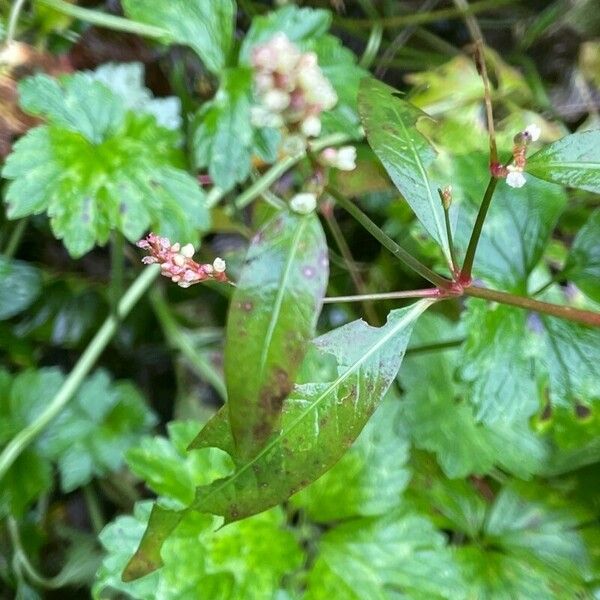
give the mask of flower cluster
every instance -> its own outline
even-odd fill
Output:
[[[355,169],[356,165],[356,148],[352,146],[342,146],[344,147],[336,148],[330,147],[323,150],[319,156],[319,162],[325,166],[333,167],[345,171],[351,171]]]
[[[217,257],[212,264],[201,264],[193,261],[194,249],[191,243],[183,246],[178,243],[171,244],[169,239],[150,233],[146,238],[137,242],[137,246],[148,251],[149,255],[142,259],[143,264],[160,264],[162,275],[168,277],[182,288],[187,288],[194,284],[211,279],[223,282],[229,281],[226,274],[226,264],[224,260]]]
[[[501,175],[506,177],[506,181],[508,185],[514,188],[521,188],[527,182],[523,173],[526,163],[526,152],[528,144],[539,139],[541,131],[539,126],[534,124],[530,124],[521,132],[516,135],[514,139],[513,156],[513,162],[504,169]]]
[[[252,117],[254,124],[258,126],[284,127],[300,133],[307,138],[319,136],[321,129],[320,113],[334,107],[338,99],[334,89],[319,67],[316,53],[312,52],[301,53],[298,47],[289,40],[285,34],[279,32],[267,42],[254,48],[251,59],[254,70],[254,86],[260,105],[253,108]]]

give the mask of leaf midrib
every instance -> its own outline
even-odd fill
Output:
[[[254,465],[273,448],[283,440],[334,390],[381,347],[397,334],[401,329],[414,320],[432,304],[436,301],[430,299],[417,302],[411,310],[397,322],[390,332],[373,345],[367,352],[323,391],[306,410],[301,413],[291,424],[269,443],[251,460],[230,476],[224,479],[222,484],[212,490],[202,499],[205,500],[214,496],[234,482]]]

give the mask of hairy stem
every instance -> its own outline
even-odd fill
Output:
[[[62,410],[72,398],[114,335],[121,320],[124,319],[153,282],[160,272],[158,266],[153,265],[144,269],[138,277],[129,288],[119,303],[116,314],[111,314],[104,322],[95,335],[54,397],[50,400],[45,409],[36,419],[20,431],[5,447],[0,455],[0,481],[18,457],[45,428]]]
[[[415,258],[400,246],[386,234],[364,213],[352,202],[348,200],[331,187],[327,186],[326,190],[335,200],[338,204],[348,212],[387,249],[397,258],[425,279],[442,289],[450,289],[452,286],[452,282],[439,275]]]
[[[109,29],[131,33],[156,39],[168,39],[169,32],[162,28],[149,25],[113,15],[108,14],[100,11],[83,8],[62,0],[36,0],[36,1],[57,11],[100,27],[104,27]]]
[[[509,293],[493,290],[476,286],[470,286],[463,289],[464,294],[468,296],[480,298],[529,310],[575,322],[592,327],[600,327],[600,313],[539,301],[532,298],[514,295]]]
[[[170,346],[181,352],[195,372],[215,389],[221,398],[225,401],[227,396],[224,382],[222,378],[216,371],[213,365],[209,364],[205,359],[197,350],[191,340],[189,335],[179,326],[168,305],[157,288],[150,293],[150,300],[157,318],[163,330],[163,332]]]
[[[460,277],[461,281],[465,283],[471,281],[472,268],[478,244],[487,213],[498,181],[496,177],[491,177],[487,187],[477,215],[476,220],[468,245]]]
[[[444,292],[436,288],[428,288],[419,290],[405,290],[392,292],[345,296],[327,297],[323,298],[323,303],[330,303],[357,302],[400,299],[430,297],[440,298],[444,296]]]

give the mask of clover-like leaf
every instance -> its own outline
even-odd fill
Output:
[[[34,128],[17,142],[3,169],[2,175],[10,180],[6,193],[9,219],[47,212],[55,236],[63,240],[71,255],[76,257],[87,253],[96,243],[105,244],[112,229],[118,229],[131,241],[137,240],[150,226],[166,235],[182,241],[197,241],[199,232],[209,226],[208,212],[204,204],[204,196],[196,181],[178,166],[183,163],[178,134],[158,126],[152,116],[127,111],[121,99],[98,81],[93,81],[85,74],[79,73],[57,81],[45,75],[39,75],[25,80],[21,85],[23,107],[30,112],[47,117],[48,124]]]
[[[325,236],[317,216],[313,214],[302,216],[284,212],[276,216],[257,233],[250,246],[231,303],[228,317],[225,350],[225,373],[228,396],[227,406],[238,457],[251,458],[278,427],[283,402],[291,390],[310,341],[313,337],[328,279],[328,257]]]
[[[208,69],[217,74],[226,66],[233,43],[233,33],[235,13],[235,3],[231,0],[124,0],[123,7],[127,16],[135,20],[164,29],[166,42],[188,45],[199,55]]]
[[[530,173],[540,178],[569,187],[579,188],[600,194],[600,129],[588,131],[578,132],[567,136],[543,148],[528,159],[526,169]]]

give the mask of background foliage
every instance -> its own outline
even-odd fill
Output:
[[[397,300],[321,303],[322,297],[420,289],[427,284],[385,250],[325,192],[318,211],[304,216],[287,210],[285,201],[326,177],[334,193],[360,206],[386,234],[439,273],[452,261],[437,187],[452,183],[454,199],[450,214],[458,258],[463,259],[489,175],[482,85],[460,3],[380,0],[283,2],[215,0],[34,1],[25,5],[11,33],[11,2],[0,0],[0,40],[13,32],[19,41],[0,54],[0,188],[0,452],[0,598],[325,599],[550,599],[599,597],[600,330],[483,299],[461,297],[442,302]],[[541,140],[528,155],[525,186],[517,190],[499,182],[479,245],[472,276],[482,285],[574,308],[600,311],[600,121],[600,24],[593,2],[496,0],[470,3],[486,38],[500,156],[509,159],[515,133],[533,122],[541,128]],[[313,51],[339,99],[322,117],[322,132],[311,146],[286,152],[280,129],[253,123],[252,51],[282,30],[303,51]],[[133,243],[150,230],[195,247],[202,263],[222,255],[237,288],[210,283],[182,289],[143,271]],[[318,170],[318,152],[326,147],[351,143],[357,147],[357,168],[351,171]],[[130,562],[150,522],[149,551]],[[16,439],[21,452],[12,463],[4,461]]]

